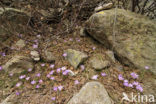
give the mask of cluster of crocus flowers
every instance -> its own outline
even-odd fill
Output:
[[[126,87],[132,88],[136,88],[138,91],[143,92],[143,88],[138,82],[134,81],[133,83],[128,83],[130,82],[126,79],[120,74],[118,76],[118,80],[123,81],[123,85]],[[134,73],[129,74],[131,75],[133,79],[137,79],[138,77],[138,75],[137,74],[133,72]]]

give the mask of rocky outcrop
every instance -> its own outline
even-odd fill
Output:
[[[1,19],[0,24],[1,24],[0,27],[0,41],[5,41],[10,35],[16,31],[16,32],[23,33],[24,31],[22,27],[21,28],[21,24],[24,25],[26,25],[28,22],[30,18],[30,14],[28,12],[21,10],[13,8],[0,8],[0,21]]]
[[[75,95],[73,97],[68,103],[69,104],[113,104],[113,103],[106,90],[102,84],[98,82],[92,81],[94,82],[89,82],[85,84],[79,92],[80,93],[78,93]]]
[[[156,26],[156,22],[152,21],[145,17],[131,12],[120,9],[116,9],[116,18],[115,25],[114,27],[115,13],[115,9],[111,9],[113,10],[107,10],[103,11],[93,14],[90,18],[86,23],[86,28],[88,33],[93,37],[100,42],[106,47],[112,49],[113,47],[114,51],[114,52],[117,56],[118,60],[122,63],[129,66],[136,67],[140,69],[144,69],[147,65],[149,67],[152,72],[156,74]],[[112,34],[116,33],[115,34],[115,35]]]

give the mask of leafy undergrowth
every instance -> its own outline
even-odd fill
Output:
[[[124,71],[120,71],[115,68],[112,63],[111,67],[100,72],[94,71],[89,65],[88,59],[85,63],[83,63],[78,69],[74,69],[65,59],[63,55],[65,49],[73,49],[81,51],[87,53],[89,57],[96,53],[100,53],[105,54],[105,48],[100,44],[91,38],[87,36],[88,37],[80,37],[77,35],[70,34],[66,36],[57,37],[57,39],[53,39],[47,43],[44,43],[42,39],[43,36],[39,35],[38,37],[32,37],[22,36],[25,38],[29,38],[32,43],[28,42],[24,49],[12,49],[8,54],[4,55],[0,58],[0,64],[4,64],[6,62],[12,57],[17,54],[29,56],[31,50],[37,50],[42,51],[39,49],[44,49],[44,45],[48,44],[48,49],[57,57],[55,63],[45,63],[44,61],[36,62],[33,70],[29,69],[25,71],[19,75],[14,75],[5,73],[3,69],[0,72],[1,79],[0,80],[0,98],[1,96],[0,102],[6,98],[6,97],[12,93],[16,95],[10,100],[16,104],[67,104],[67,103],[75,93],[77,93],[83,85],[87,82],[94,80],[100,81],[104,85],[108,92],[110,96],[116,104],[119,104],[122,98],[122,91],[127,93],[131,92],[138,93],[142,92],[142,88],[133,88],[126,84],[125,79],[129,81],[128,83],[139,82],[140,86],[142,85],[142,80],[144,79],[144,75],[146,71],[144,73],[140,74],[139,70],[131,69],[127,67],[124,67]],[[66,70],[69,69],[76,73],[76,76],[70,76],[63,70]],[[33,46],[36,44],[36,40],[39,43],[38,48]],[[14,44],[18,39],[18,38],[14,39]],[[138,73],[139,77],[135,74]]]

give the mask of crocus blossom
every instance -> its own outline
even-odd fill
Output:
[[[63,56],[66,57],[67,57],[67,53],[64,53]]]
[[[43,81],[41,78],[39,81],[40,84],[44,82]]]
[[[38,85],[36,85],[36,88],[40,88],[40,86]]]
[[[148,70],[149,68],[149,66],[145,66],[145,69]]]
[[[20,79],[24,79],[26,76],[27,75],[22,75],[18,78]]]
[[[50,68],[54,68],[54,66],[56,65],[52,64],[51,63]]]
[[[92,78],[93,80],[97,80],[98,76],[99,75],[93,75]]]
[[[58,89],[58,88],[54,86],[53,89],[55,91],[59,90]]]
[[[16,87],[20,87],[22,83],[20,82],[19,81],[16,85]]]
[[[16,92],[17,97],[19,94],[20,96],[20,92]]]
[[[80,65],[81,70],[85,70],[85,66],[84,65]]]
[[[35,84],[37,82],[34,80],[30,82],[32,83],[30,84]]]
[[[28,72],[31,72],[32,70],[32,68],[30,68],[29,67]]]
[[[37,73],[36,76],[39,77],[42,75],[39,73]]]
[[[40,65],[42,66],[42,67],[46,65],[44,63]]]
[[[59,73],[61,72],[61,68],[57,68],[56,72]]]
[[[120,80],[124,80],[123,76],[120,74],[118,76],[119,81]]]
[[[51,100],[54,101],[56,100],[56,97],[52,97]]]
[[[31,77],[27,77],[26,80],[28,81],[30,78]]]
[[[139,75],[133,72],[134,73],[129,74],[133,77],[131,78],[137,79]]]
[[[80,81],[76,80],[74,82],[75,85],[79,84],[79,82]]]
[[[55,77],[50,77],[51,80],[55,80]]]
[[[64,87],[60,85],[59,87],[58,85],[58,89],[60,92],[63,88]]]
[[[108,75],[105,73],[101,73],[101,77],[102,76],[104,77]]]
[[[136,88],[138,91],[143,92],[143,89],[141,85],[137,85]]]
[[[0,66],[0,72],[2,70],[2,66]]]

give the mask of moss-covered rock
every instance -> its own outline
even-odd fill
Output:
[[[156,22],[148,19],[148,18],[141,15],[136,14],[129,11],[126,11],[118,8],[115,13],[115,8],[110,10],[107,10],[103,11],[93,14],[90,18],[86,23],[86,26],[87,32],[106,47],[110,49],[114,48],[114,52],[117,56],[120,61],[126,65],[127,65],[143,69],[147,66],[149,67],[152,72],[156,74]],[[115,22],[115,26],[114,24],[114,20],[117,20]],[[116,19],[115,18],[115,14],[116,12]]]
[[[78,65],[85,61],[88,57],[87,54],[86,54],[82,52],[71,49],[67,49],[69,50],[65,50],[65,53],[67,53],[67,57],[66,58],[73,67],[76,68],[78,67]]]

